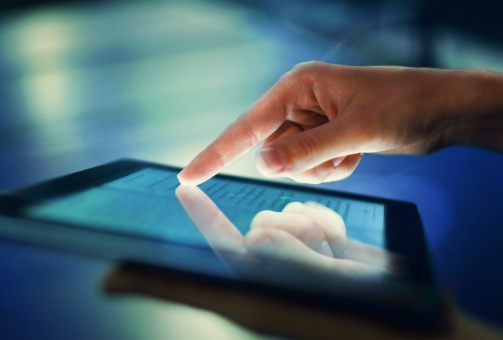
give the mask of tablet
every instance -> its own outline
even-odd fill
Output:
[[[443,322],[444,310],[433,276],[419,213],[415,204],[314,188],[220,175],[196,187],[180,186],[176,176],[181,169],[137,160],[120,160],[5,194],[0,196],[0,237],[20,241],[150,266],[184,275],[276,296],[280,295],[325,308],[333,308],[368,313],[402,325],[422,327],[436,326]]]

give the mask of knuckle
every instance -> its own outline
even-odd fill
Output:
[[[299,80],[312,78],[309,76],[317,72],[323,67],[324,63],[319,61],[308,61],[306,62],[302,62],[295,65],[290,71],[285,74],[282,78],[287,79],[293,80],[294,79]]]
[[[272,217],[273,213],[272,211],[264,210],[256,214],[251,223],[250,228],[250,229],[254,229],[263,228],[269,226],[271,221],[274,217],[273,216]]]
[[[299,63],[295,65],[292,69],[292,71],[299,72],[310,71],[318,69],[318,68],[324,64],[323,62],[312,60],[314,61],[308,61]]]
[[[277,232],[273,229],[267,228],[261,228],[259,229],[255,229],[250,231],[245,237],[244,243],[246,247],[250,248],[259,247],[263,245],[268,241],[270,241],[274,243],[278,241],[278,236]]]
[[[259,138],[257,134],[250,125],[245,125],[246,129],[246,134],[247,140],[249,144],[250,148],[252,148],[256,146],[259,142]]]
[[[288,203],[283,209],[282,212],[296,213],[300,212],[304,210],[304,207],[302,203],[298,202],[290,202],[292,203]]]
[[[345,231],[345,223],[341,215],[332,210],[330,211],[333,212],[332,217],[333,218],[336,225],[341,229]]]
[[[268,237],[264,234],[267,233],[266,229],[253,229],[245,235],[244,239],[244,243],[245,247],[249,248],[253,248],[258,246],[264,242],[264,240]]]
[[[248,142],[250,147],[254,147],[258,144],[260,140],[258,135],[250,123],[246,115],[242,115],[237,119],[242,122],[243,132],[247,142]]]
[[[211,158],[214,159],[218,164],[221,168],[222,168],[226,167],[227,163],[227,158],[224,152],[221,151],[217,149],[213,150],[214,156]]]
[[[325,237],[324,233],[323,232],[312,218],[307,218],[301,222],[305,223],[304,224],[304,228],[301,231],[299,236],[302,241],[308,244],[313,244],[321,242]]]
[[[346,230],[343,224],[342,225],[338,224],[340,225],[335,225],[326,232],[326,237],[330,244],[334,245],[334,247],[340,246],[346,244]]]

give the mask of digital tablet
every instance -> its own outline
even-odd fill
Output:
[[[150,266],[179,274],[272,295],[286,297],[325,308],[332,308],[368,313],[401,325],[424,327],[435,327],[443,322],[444,309],[432,272],[422,225],[417,207],[410,203],[306,187],[222,175],[218,175],[197,187],[180,186],[176,176],[181,169],[137,160],[120,160],[0,196],[0,237],[20,241]]]

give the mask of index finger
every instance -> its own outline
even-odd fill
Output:
[[[259,100],[251,109],[241,116],[232,124],[214,141],[193,159],[178,175],[179,182],[186,185],[197,185],[204,182],[214,176],[224,168],[243,155],[255,146],[264,140],[280,127],[286,118],[286,110],[283,99],[284,95],[279,94],[280,90],[277,85],[264,94]]]

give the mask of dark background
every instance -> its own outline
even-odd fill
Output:
[[[0,190],[8,190],[124,157],[130,157],[183,166],[297,62],[312,60],[355,65],[394,65],[503,71],[503,6],[495,1],[265,1],[5,1],[1,4],[0,31]],[[365,155],[355,174],[344,181],[324,185],[328,188],[415,202],[420,208],[439,283],[454,296],[462,309],[485,321],[503,326],[503,193],[503,161],[501,155],[471,148],[454,147],[423,157]],[[173,314],[162,304],[137,298],[108,301],[99,288],[101,278],[111,266],[103,261],[1,241],[0,247],[0,335],[7,337],[54,337],[79,333],[79,337],[148,335],[153,338],[172,334],[173,328],[163,328],[168,319],[177,324],[177,332],[197,331],[182,305]],[[253,177],[259,176],[253,166],[253,155],[248,155],[229,168],[226,172]],[[220,325],[222,321],[205,315],[209,325]]]

